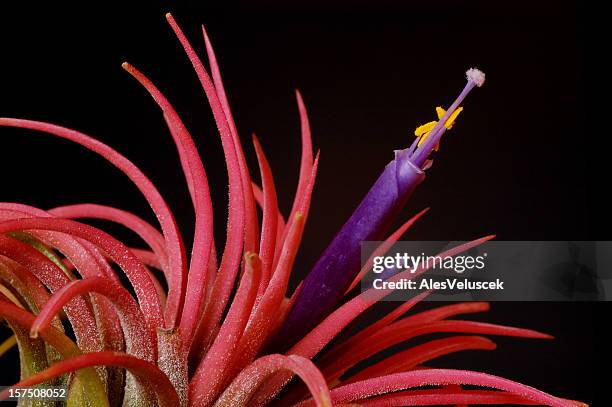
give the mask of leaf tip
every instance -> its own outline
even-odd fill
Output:
[[[37,339],[39,335],[39,327],[37,326],[32,326],[29,333],[30,338],[35,339]]]

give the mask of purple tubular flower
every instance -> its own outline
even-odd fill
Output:
[[[307,276],[297,296],[295,303],[277,337],[284,342],[276,344],[284,349],[323,320],[342,298],[344,293],[360,270],[360,252],[361,242],[371,240],[381,240],[412,193],[425,177],[424,169],[428,168],[428,155],[435,146],[446,129],[445,124],[471,89],[475,86],[481,86],[484,81],[484,74],[476,69],[469,69],[467,73],[467,84],[459,96],[422,142],[417,148],[417,140],[411,148],[395,151],[395,159],[390,162],[345,224],[326,249]]]
[[[306,278],[296,300],[295,304],[278,336],[283,339],[297,338],[315,326],[341,299],[345,291],[360,269],[360,242],[370,240],[381,240],[412,192],[425,179],[425,173],[411,162],[408,149],[395,152],[395,159],[390,162],[354,212],[324,252]]]

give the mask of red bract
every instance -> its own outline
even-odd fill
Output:
[[[481,335],[502,335],[535,338],[550,338],[536,331],[451,319],[455,315],[486,311],[487,303],[464,303],[441,307],[409,316],[403,316],[429,293],[418,295],[352,336],[339,340],[344,328],[392,291],[372,290],[351,297],[351,291],[369,270],[368,262],[358,274],[342,276],[353,281],[342,302],[300,338],[283,338],[280,333],[297,295],[288,296],[288,284],[306,224],[320,156],[313,153],[306,108],[298,92],[297,101],[302,131],[300,173],[291,211],[287,219],[280,213],[273,174],[261,144],[253,137],[262,185],[260,189],[251,179],[210,40],[203,31],[211,75],[171,15],[166,17],[195,71],[209,103],[220,134],[229,177],[229,209],[225,246],[218,264],[213,235],[213,210],[205,168],[189,131],[168,100],[144,74],[125,62],[122,66],[146,89],[160,108],[177,149],[195,213],[195,231],[191,256],[187,255],[174,216],[156,187],[132,162],[102,142],[74,130],[47,123],[0,117],[0,125],[64,138],[93,151],[122,171],[139,189],[155,213],[161,230],[135,215],[116,208],[88,203],[65,206],[46,211],[15,203],[0,203],[0,317],[8,322],[16,337],[0,344],[0,354],[18,342],[22,362],[20,387],[42,383],[68,386],[70,405],[112,406],[226,406],[292,404],[327,406],[355,403],[371,406],[499,403],[574,406],[580,403],[561,399],[520,384],[482,373],[454,370],[428,369],[424,364],[433,359],[464,350],[493,350],[496,344]],[[431,333],[473,334],[432,340],[398,353],[353,374],[350,369],[360,362],[406,340]],[[76,220],[90,218],[118,223],[140,236],[147,248],[131,248],[101,230]],[[388,237],[375,253],[381,256],[427,211],[421,211]],[[487,235],[443,253],[450,257],[493,238]],[[150,269],[159,269],[167,282],[166,292]],[[390,279],[413,278],[426,270],[400,273]],[[115,269],[125,274],[130,287],[124,287]],[[461,385],[480,386],[495,390],[462,389]],[[71,333],[65,332],[60,319],[66,317]],[[260,205],[263,217],[260,225],[256,205]],[[278,343],[293,344],[287,352]],[[8,397],[9,389],[0,393],[0,399]]]

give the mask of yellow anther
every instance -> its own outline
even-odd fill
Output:
[[[426,140],[429,135],[431,131],[437,123],[436,121],[431,121],[416,128],[414,133],[416,137],[420,138],[418,145],[419,146]],[[445,127],[450,130],[459,114],[462,112],[463,108],[459,107],[452,113],[445,123]],[[436,111],[439,121],[443,117],[446,112],[442,107],[436,107]],[[433,148],[437,151],[439,143]]]
[[[431,131],[437,122],[435,121],[431,121],[416,128],[415,131],[415,136],[420,137]]]
[[[451,129],[454,124],[455,121],[459,114],[463,111],[463,107],[458,107],[450,116],[447,120],[445,124],[446,129]],[[440,121],[446,112],[442,107],[436,107],[436,112]]]

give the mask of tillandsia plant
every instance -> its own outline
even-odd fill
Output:
[[[319,156],[313,154],[309,122],[300,94],[296,93],[301,123],[301,158],[299,178],[291,211],[286,218],[279,211],[273,175],[260,142],[253,137],[262,186],[252,181],[209,38],[203,29],[210,74],[171,15],[166,18],[191,62],[210,105],[220,135],[229,177],[229,207],[225,246],[218,260],[213,234],[213,209],[204,165],[187,128],[163,93],[142,73],[126,62],[122,67],[139,82],[159,106],[175,144],[195,212],[195,230],[191,255],[187,255],[173,214],[153,183],[129,160],[100,141],[79,132],[48,123],[1,117],[0,124],[70,140],[102,156],[126,175],[138,187],[156,215],[160,230],[134,214],[113,207],[84,203],[43,210],[17,203],[0,203],[0,314],[15,334],[0,346],[0,354],[15,344],[19,345],[21,381],[0,393],[1,400],[18,388],[53,385],[66,387],[68,406],[162,406],[359,405],[370,406],[464,404],[534,404],[573,407],[581,403],[556,397],[530,387],[488,374],[463,370],[427,368],[430,360],[461,350],[492,350],[496,346],[485,334],[545,339],[551,336],[530,330],[450,318],[488,310],[487,302],[457,303],[405,316],[427,293],[415,296],[355,334],[342,338],[345,328],[391,290],[353,291],[370,265],[360,266],[359,246],[362,240],[385,240],[376,253],[387,251],[425,211],[420,212],[391,233],[387,231],[431,163],[429,156],[461,110],[460,103],[474,87],[483,85],[485,74],[475,69],[468,70],[466,87],[448,109],[437,108],[438,119],[417,128],[412,146],[396,154],[297,290],[288,296],[288,283],[307,219]],[[74,219],[95,219],[118,223],[138,235],[147,248],[130,248],[104,231]],[[352,369],[359,363],[395,345],[431,333],[447,333],[456,335],[424,342],[361,369]],[[487,236],[448,250],[444,255],[454,255],[492,238]],[[390,279],[413,278],[416,274],[401,272]],[[54,405],[55,401],[37,400],[35,405]]]

